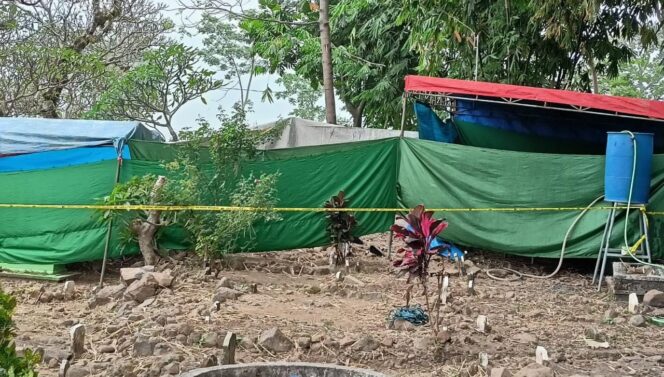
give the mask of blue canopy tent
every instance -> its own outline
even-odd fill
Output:
[[[0,118],[0,172],[37,170],[96,162],[117,158],[130,159],[130,154],[125,142],[130,139],[164,141],[162,136],[137,122],[26,118]]]
[[[122,161],[131,158],[127,141],[133,139],[155,141],[165,141],[160,134],[136,122],[23,118],[0,118],[0,182],[3,177],[30,176],[33,181],[32,186],[36,191],[41,190],[39,176],[63,168],[85,165],[89,168],[100,169],[100,174],[107,177],[105,182],[110,182],[111,175],[115,169],[115,182],[118,182]],[[57,280],[63,277],[63,267],[58,265],[20,265],[0,263],[0,268],[3,274],[15,275],[40,273],[49,278]],[[4,188],[4,194],[0,199],[0,203],[9,204],[50,204],[42,202],[44,198],[33,199],[30,191],[16,191],[10,186]],[[74,219],[70,222],[64,215],[64,226],[76,227]],[[84,187],[95,184],[84,178],[79,187]],[[106,238],[109,239],[112,224],[109,224]],[[0,237],[0,250],[5,242]],[[53,232],[49,230],[43,235],[47,237]],[[103,191],[108,192],[112,187],[104,187]],[[21,235],[16,234],[13,239],[20,239]],[[28,248],[20,251],[33,252]],[[108,163],[116,159],[117,163]]]

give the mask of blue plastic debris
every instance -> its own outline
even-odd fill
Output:
[[[449,242],[436,238],[431,243],[431,249],[439,248],[438,255],[442,257],[446,258],[452,261],[457,261],[459,260],[463,261],[465,257],[465,253],[455,245],[453,243]]]
[[[413,305],[415,306],[404,307],[393,310],[390,314],[389,320],[392,322],[398,319],[407,321],[417,326],[426,324],[429,320],[429,317],[421,307],[420,305]]]

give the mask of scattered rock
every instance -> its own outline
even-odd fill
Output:
[[[291,340],[282,333],[277,327],[261,332],[257,343],[269,351],[274,352],[287,352],[291,350],[294,346]]]
[[[376,350],[379,346],[379,343],[370,335],[365,335],[352,345],[352,350],[356,351],[369,352]]]
[[[53,369],[57,368],[59,364],[59,363],[58,359],[54,358],[51,358],[48,362],[47,364],[48,368]]]
[[[325,334],[323,333],[317,333],[312,336],[312,342],[315,343],[322,342],[325,338]]]
[[[655,317],[664,317],[664,308],[659,308],[652,310],[649,314]]]
[[[514,377],[554,377],[554,373],[552,369],[548,367],[534,363],[532,363],[517,372]]]
[[[161,372],[162,366],[158,363],[152,363],[148,371],[148,376],[153,377],[157,377],[161,376]]]
[[[102,353],[115,353],[115,347],[114,347],[110,345],[104,345],[99,348],[99,352]]]
[[[171,287],[172,283],[174,279],[169,270],[166,270],[162,272],[156,272],[150,273],[155,279],[157,282],[158,286],[165,288]]]
[[[241,296],[242,292],[236,290],[231,288],[225,287],[220,287],[215,293],[212,300],[214,302],[218,301],[218,302],[222,303],[228,300],[234,300]]]
[[[604,321],[609,321],[614,319],[619,316],[619,314],[615,308],[611,308],[607,310],[604,315]]]
[[[587,328],[585,332],[585,338],[588,339],[601,342],[606,340],[606,336],[598,329],[593,327],[589,328]]]
[[[318,294],[321,292],[321,288],[317,285],[315,285],[308,287],[306,290],[307,293],[312,294]]]
[[[116,285],[112,285],[106,286],[98,291],[92,298],[88,303],[88,308],[93,308],[100,305],[104,305],[108,303],[112,299],[116,299],[122,296],[122,294],[125,288],[124,284],[118,284]]]
[[[415,338],[413,342],[413,346],[416,350],[423,351],[432,351],[435,345],[435,340],[433,337],[425,336],[420,336],[416,338]]]
[[[218,360],[216,356],[214,355],[207,355],[204,360],[201,364],[201,367],[205,368],[210,367],[217,366],[218,364]]]
[[[155,278],[150,274],[146,274],[139,279],[131,283],[127,288],[124,295],[128,299],[141,303],[156,294],[158,284]]]
[[[172,362],[168,364],[161,370],[171,375],[176,375],[180,373],[180,366],[179,362]]]
[[[318,266],[314,268],[313,267],[312,274],[317,275],[326,275],[331,273],[331,268],[328,266]]]
[[[213,333],[207,333],[202,335],[200,339],[200,343],[203,347],[214,348],[212,347],[217,347],[219,343],[219,338],[217,333],[211,332]]]
[[[300,349],[307,349],[310,347],[311,343],[311,337],[307,336],[297,337],[296,342],[297,344]]]
[[[235,284],[232,280],[227,277],[222,277],[216,287],[217,289],[222,288],[229,288],[234,289]]]
[[[653,307],[660,308],[664,308],[664,292],[657,290],[649,290],[644,296],[643,300],[643,304]]]
[[[62,323],[61,324],[66,327],[71,327],[79,323],[81,321],[77,319],[69,319],[62,321]]]
[[[66,377],[86,377],[91,375],[90,371],[85,366],[81,365],[73,364],[75,365],[70,365],[69,369],[67,371]]]
[[[614,319],[614,323],[617,324],[622,324],[626,322],[627,320],[625,318],[621,317],[618,317]]]
[[[130,267],[126,268],[120,268],[120,274],[122,281],[129,285],[136,281],[141,279],[146,272],[143,267]]]
[[[451,336],[449,332],[445,330],[441,331],[437,334],[437,339],[439,342],[443,344],[448,342],[451,340]]]
[[[256,342],[256,338],[254,337],[253,337],[246,336],[241,338],[240,343],[239,343],[242,348],[247,349],[253,350]]]
[[[163,343],[157,343],[154,348],[153,355],[157,356],[166,355],[170,353],[171,352],[171,348],[169,344],[167,343],[161,342]]]
[[[392,347],[394,343],[394,340],[390,338],[385,338],[381,341],[381,345],[388,348]]]
[[[508,291],[507,293],[506,291],[505,298],[507,299],[511,299],[515,297],[515,292],[513,291]],[[506,370],[503,368],[499,368],[497,369],[502,369],[504,371]]]
[[[177,328],[177,332],[178,334],[187,336],[192,333],[193,329],[193,327],[188,323],[181,323]]]
[[[490,377],[511,377],[512,375],[506,368],[502,367],[498,367],[496,368],[492,368],[491,371]]]
[[[176,324],[168,324],[164,327],[163,331],[163,335],[168,338],[172,338],[178,335],[178,325]]]
[[[199,343],[201,339],[201,334],[199,333],[193,332],[187,336],[187,344],[190,345],[194,345]]]
[[[344,348],[349,346],[356,342],[356,340],[350,337],[345,337],[339,341],[339,343],[340,347]]]
[[[324,345],[328,348],[334,349],[339,347],[339,342],[338,342],[331,338],[327,338],[323,341],[323,345]]]
[[[635,315],[631,317],[630,317],[629,321],[630,325],[637,327],[641,327],[645,325],[645,320],[644,316],[640,315]]]
[[[520,333],[512,337],[513,339],[519,343],[526,344],[532,344],[537,342],[537,337],[531,334],[527,333]]]
[[[154,351],[155,344],[148,339],[143,337],[138,337],[134,344],[133,351],[133,355],[140,357],[148,356],[152,356]]]
[[[414,331],[416,328],[416,326],[410,322],[402,319],[397,319],[391,322],[389,328],[392,329],[399,331]]]
[[[346,276],[346,282],[347,282],[359,287],[364,287],[366,284],[362,281],[355,277],[351,275],[347,275],[349,276]]]

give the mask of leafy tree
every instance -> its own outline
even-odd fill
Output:
[[[36,367],[40,360],[39,356],[30,350],[25,350],[24,356],[17,356],[14,341],[14,325],[12,318],[16,305],[16,300],[0,288],[0,376],[33,377],[37,377]]]
[[[321,90],[312,86],[310,83],[293,73],[287,73],[278,78],[276,82],[284,87],[284,91],[279,91],[274,94],[277,99],[286,99],[294,109],[288,114],[292,116],[321,122],[325,121],[325,108],[319,105],[322,95]]]
[[[205,103],[204,93],[222,87],[222,82],[213,78],[214,72],[198,67],[201,57],[197,50],[178,44],[171,44],[145,53],[142,63],[119,78],[100,97],[87,116],[91,118],[101,119],[134,120],[156,129],[165,128],[173,141],[178,141],[178,135],[173,127],[172,121],[175,114],[188,102],[199,99]]]
[[[76,118],[89,109],[98,96],[115,76],[135,64],[140,58],[144,50],[163,43],[163,34],[172,27],[172,23],[161,14],[164,6],[149,0],[111,0],[104,2],[93,0],[67,1],[62,0],[2,2],[0,6],[0,87],[4,88],[0,96],[0,116],[32,116]]]
[[[628,62],[620,65],[618,75],[614,77],[610,77],[607,75],[602,76],[599,81],[599,86],[602,93],[620,96],[643,98],[657,100],[664,100],[664,56],[659,48],[642,48],[634,43],[631,46],[636,53],[637,57],[633,58]]]
[[[183,211],[166,211],[150,210],[134,213],[130,216],[116,211],[105,212],[104,218],[119,217],[123,218],[132,236],[126,241],[138,241],[140,250],[147,264],[155,264],[159,259],[157,242],[161,231],[168,226],[177,225],[183,227],[191,237],[195,251],[207,259],[220,258],[225,254],[250,247],[254,239],[253,225],[260,221],[271,221],[279,218],[270,209],[276,205],[276,184],[279,174],[266,174],[255,177],[251,174],[241,176],[240,171],[241,164],[256,158],[259,152],[256,147],[281,132],[282,128],[277,127],[268,133],[253,131],[248,128],[244,111],[238,103],[232,115],[220,113],[218,127],[200,119],[198,128],[182,131],[182,142],[178,146],[177,157],[166,166],[169,177],[149,175],[133,178],[127,182],[116,185],[111,195],[104,199],[104,204],[113,205],[133,204],[166,205],[210,205],[260,208],[264,210],[212,212],[187,210]]]
[[[600,87],[603,93],[619,96],[643,98],[657,100],[664,100],[664,66],[652,61],[648,56],[633,59],[628,63],[621,65],[618,76],[612,78],[604,77],[600,83]]]
[[[548,1],[520,0],[507,2],[458,0],[403,0],[398,23],[412,28],[408,46],[419,55],[418,71],[427,74],[469,79],[473,77],[475,68],[474,60],[478,56],[478,79],[483,80],[559,88],[590,90],[592,77],[604,73],[615,75],[619,64],[633,56],[625,41],[637,38],[642,45],[657,43],[655,32],[661,20],[659,12],[661,2],[657,0],[642,1],[638,0],[621,1],[607,0],[590,2],[569,0],[562,1]]]
[[[168,167],[175,174],[184,178],[177,189],[181,194],[182,202],[193,205],[203,203],[214,205],[245,206],[268,209],[276,206],[276,182],[278,174],[256,176],[250,175],[244,177],[240,176],[241,163],[257,158],[259,151],[256,147],[283,131],[279,126],[267,133],[253,131],[249,129],[246,120],[246,112],[237,103],[231,116],[222,111],[218,117],[222,127],[216,130],[208,121],[200,120],[197,129],[183,131],[182,137],[185,142],[178,154],[178,159]],[[219,257],[226,253],[244,249],[250,246],[253,236],[252,225],[259,221],[269,221],[278,219],[274,212],[266,211],[243,211],[209,212],[189,211],[186,215],[188,219],[184,226],[193,238],[196,252],[207,258]],[[204,168],[211,165],[212,175]],[[201,153],[205,144],[208,154]]]
[[[409,33],[406,27],[394,25],[400,7],[373,0],[340,0],[331,4],[331,39],[334,68],[334,84],[338,94],[353,117],[353,126],[361,127],[366,118],[368,125],[380,127],[394,126],[398,121],[401,109],[399,100],[403,90],[403,76],[411,72],[417,61],[416,56],[405,46]],[[310,10],[308,2],[294,0],[288,1],[266,0],[261,3],[258,10],[250,14],[252,18],[242,21],[241,26],[253,41],[257,52],[269,62],[270,71],[284,75],[292,69],[299,76],[317,85],[322,85],[322,62],[317,27],[311,24],[316,18],[316,14]]]
[[[198,32],[204,36],[203,43],[205,47],[202,52],[204,62],[216,68],[222,73],[227,84],[222,90],[226,92],[233,91],[239,92],[239,102],[242,108],[246,110],[250,104],[249,95],[253,92],[252,85],[255,75],[266,72],[265,62],[252,50],[251,42],[247,37],[238,27],[236,22],[225,17],[218,17],[208,13],[204,13],[201,21],[197,26]]]

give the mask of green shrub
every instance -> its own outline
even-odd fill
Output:
[[[25,350],[24,356],[17,356],[14,340],[14,325],[12,318],[16,304],[15,298],[0,289],[0,377],[36,377],[37,375],[35,368],[39,361],[39,356],[30,350]]]

